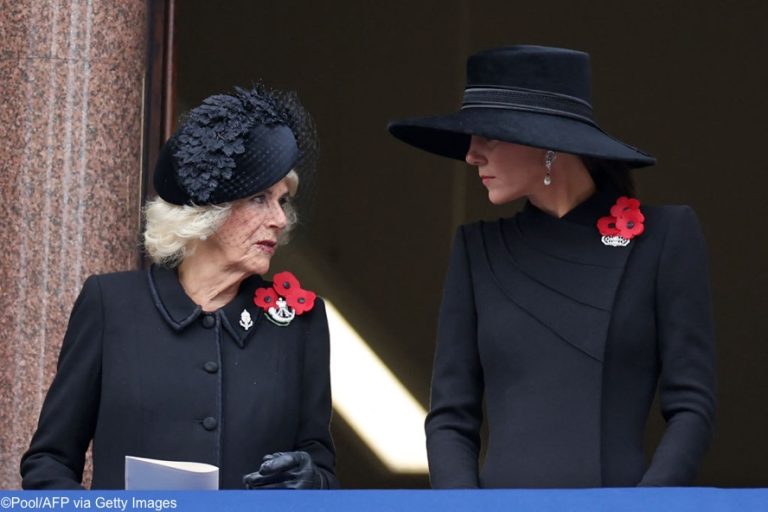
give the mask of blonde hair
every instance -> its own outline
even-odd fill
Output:
[[[213,235],[229,216],[232,208],[232,202],[215,205],[177,205],[169,203],[158,196],[146,203],[144,210],[146,224],[143,236],[143,245],[150,258],[154,263],[173,269],[194,252],[197,242]],[[297,222],[297,212],[289,201],[284,207],[287,223],[278,240],[279,245],[286,244],[289,240],[289,233]],[[295,195],[299,181],[298,174],[292,170],[285,176],[291,197]]]
[[[144,209],[146,224],[144,232],[144,248],[153,262],[170,268],[177,266],[185,258],[194,252],[195,243],[212,235],[224,222],[228,217],[231,211],[231,202],[220,205],[194,206],[186,205],[175,205],[156,197],[148,202]]]

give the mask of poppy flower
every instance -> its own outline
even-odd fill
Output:
[[[640,203],[637,199],[624,196],[618,198],[616,202],[610,209],[610,216],[603,217],[597,220],[597,228],[603,237],[609,237],[602,240],[605,245],[614,246],[625,246],[633,238],[643,233],[645,217],[640,208]]]
[[[283,271],[273,276],[273,286],[277,293],[287,299],[301,290],[300,284],[298,280],[291,272]]]
[[[616,226],[616,218],[612,216],[606,216],[598,219],[597,226],[601,235],[608,236],[614,236],[619,234],[619,230]]]
[[[272,287],[267,288],[259,288],[255,291],[254,298],[254,304],[266,311],[271,307],[274,307],[278,299],[278,295]]]
[[[294,310],[297,315],[300,315],[307,311],[311,310],[314,306],[316,295],[314,292],[307,290],[299,289],[286,299],[289,306]]]
[[[630,198],[623,196],[619,197],[615,205],[611,208],[610,213],[613,217],[618,218],[622,216],[625,212],[630,211],[639,211],[640,204],[639,200],[634,198]]]
[[[642,234],[644,230],[644,215],[638,210],[632,210],[628,211],[625,211],[621,217],[617,218],[615,224],[621,237],[629,240],[638,235]]]

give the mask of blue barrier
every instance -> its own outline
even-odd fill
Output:
[[[476,511],[487,512],[645,512],[649,511],[702,512],[716,511],[753,512],[768,512],[768,489],[668,488],[632,489],[538,490],[466,490],[444,491],[416,490],[282,491],[172,491],[165,492],[99,491],[0,491],[0,511],[55,511],[130,512],[137,511],[160,512],[195,512],[199,511],[246,512],[270,511],[279,512],[400,512],[419,511],[452,512]]]

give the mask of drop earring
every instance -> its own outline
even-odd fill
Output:
[[[551,169],[554,161],[555,161],[557,155],[553,150],[548,150],[545,155],[545,161],[546,173],[544,179],[544,183],[547,187],[552,183],[551,173]]]

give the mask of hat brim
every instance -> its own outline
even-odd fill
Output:
[[[410,145],[435,154],[464,161],[472,135],[588,157],[625,163],[630,167],[638,168],[655,164],[655,158],[610,136],[594,125],[571,118],[526,111],[474,108],[445,115],[400,120],[389,123],[388,129],[393,136]]]

